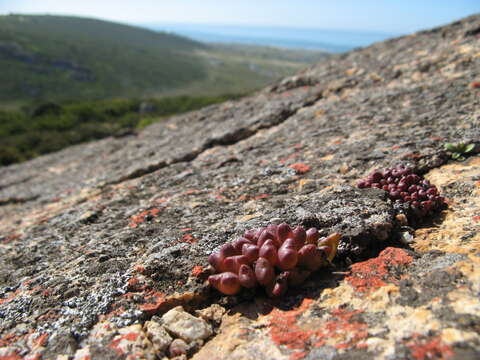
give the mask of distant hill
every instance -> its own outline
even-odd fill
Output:
[[[292,51],[258,47],[247,52],[234,47],[224,47],[209,46],[177,35],[152,31],[137,27],[86,18],[58,16],[9,15],[0,17],[0,105],[37,101],[70,101],[122,97],[170,95],[214,95],[245,92],[260,88],[281,77],[294,73],[309,63],[325,57],[325,53],[302,51]]]
[[[198,49],[204,49],[205,45],[176,35],[156,32],[135,27],[97,20],[77,17],[8,15],[0,17],[0,96],[0,100],[16,100],[26,98],[87,98],[117,95],[130,95],[179,87],[206,76],[204,65],[193,52]]]

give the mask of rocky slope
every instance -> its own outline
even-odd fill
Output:
[[[151,359],[174,356],[202,359],[475,359],[480,356],[480,162],[479,151],[480,89],[480,14],[450,25],[381,43],[329,59],[246,99],[213,106],[150,126],[139,135],[113,138],[74,147],[18,165],[0,169],[0,359]],[[342,233],[342,250],[333,265],[278,301],[267,298],[260,290],[226,298],[204,284],[209,272],[208,253],[252,227],[285,221],[291,224],[316,225],[324,235],[336,230]],[[408,163],[438,186],[447,199],[448,208],[427,221],[404,223],[383,191],[355,188],[355,182],[372,170],[400,163]],[[473,155],[463,162],[454,162],[444,150],[445,143],[476,143]]]

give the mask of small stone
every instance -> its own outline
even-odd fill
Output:
[[[414,238],[412,234],[411,234],[407,231],[403,232],[400,232],[399,236],[399,240],[402,244],[407,245],[409,245],[413,243],[414,242]]]
[[[405,226],[408,225],[408,220],[406,216],[404,215],[406,214],[398,214],[397,216],[396,214],[396,219],[399,223],[401,226]]]
[[[198,310],[194,313],[201,318],[206,321],[213,322],[217,324],[221,323],[222,318],[226,311],[223,307],[217,304],[214,304],[209,307],[201,310]]]
[[[169,353],[170,357],[178,357],[186,355],[188,350],[188,344],[184,341],[180,339],[175,339],[170,345],[169,349]]]
[[[173,339],[170,335],[162,325],[155,321],[146,321],[144,325],[145,331],[149,339],[152,343],[157,353],[164,353],[168,348]]]
[[[179,306],[172,309],[163,315],[162,318],[165,328],[171,333],[187,342],[191,342],[197,340],[202,340],[210,337],[213,333],[210,325],[202,319],[194,317],[194,316],[184,311],[183,306]]]

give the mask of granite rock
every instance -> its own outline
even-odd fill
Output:
[[[154,123],[136,136],[114,137],[76,146],[23,163],[0,168],[0,359],[153,359],[171,355],[167,337],[156,338],[162,331],[161,317],[173,310],[204,328],[203,340],[190,342],[181,358],[212,359],[478,359],[480,355],[480,129],[480,42],[478,36],[480,14],[450,24],[331,57],[253,95]],[[323,235],[337,230],[343,234],[338,256],[331,266],[312,276],[301,288],[289,291],[283,299],[271,300],[261,291],[245,291],[233,297],[222,296],[204,282],[211,273],[207,256],[248,229],[284,221],[294,225],[317,226]],[[373,169],[393,166],[399,163],[411,165],[439,188],[446,198],[449,207],[421,223],[399,216],[383,191],[355,189],[355,182]],[[444,149],[444,144],[459,142],[477,144],[465,161],[455,161]],[[189,325],[177,326],[170,343],[181,343],[180,334],[189,334]]]

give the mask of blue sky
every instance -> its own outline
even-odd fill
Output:
[[[130,23],[145,23],[158,22],[181,23],[254,25],[313,28],[348,29],[397,33],[406,33],[448,23],[460,18],[480,11],[480,0],[301,0],[133,0],[0,0],[0,13],[61,14],[85,16]]]

